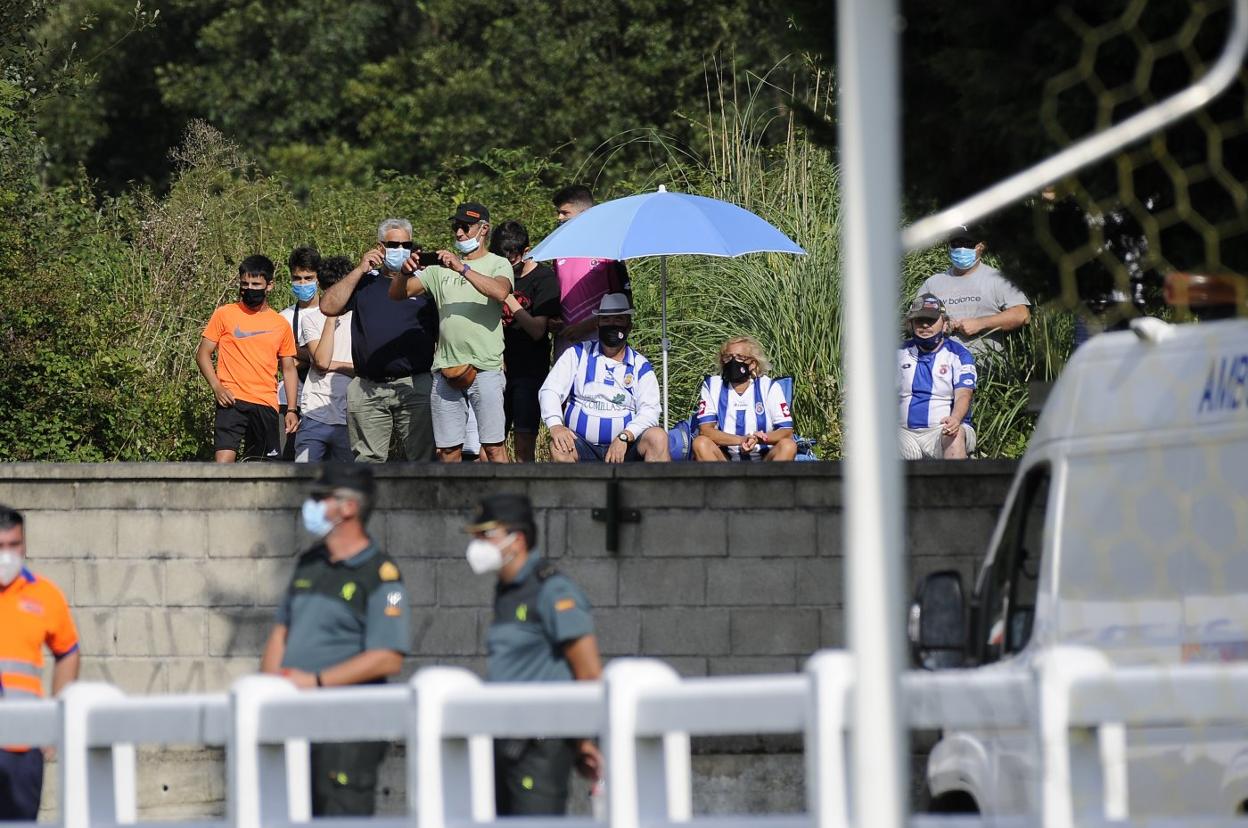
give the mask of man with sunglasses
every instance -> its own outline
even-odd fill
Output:
[[[352,311],[351,322],[353,377],[347,392],[347,424],[352,453],[358,462],[386,462],[393,437],[397,435],[408,461],[433,460],[433,426],[430,408],[431,372],[439,330],[437,309],[431,298],[422,295],[397,304],[389,299],[391,281],[403,281],[402,270],[413,254],[412,228],[407,219],[389,218],[379,224],[377,245],[366,252],[357,267],[321,295],[320,310],[326,317],[336,317]]]
[[[475,415],[482,450],[490,463],[509,463],[505,442],[502,307],[515,286],[512,265],[502,256],[489,252],[490,218],[486,206],[472,202],[460,204],[450,220],[456,252],[437,250],[440,265],[421,266],[419,255],[413,254],[403,268],[403,277],[390,282],[390,298],[403,303],[424,296],[432,297],[439,311],[439,341],[432,365],[434,373],[430,400],[437,457],[444,462],[460,463],[467,434],[469,410]]]
[[[410,613],[407,594],[397,565],[367,534],[366,523],[375,499],[375,484],[370,467],[351,463],[323,466],[302,508],[302,524],[317,543],[300,556],[276,615],[276,623],[263,650],[261,672],[283,676],[302,689],[384,683],[399,672],[410,645]],[[384,742],[313,744],[311,753],[313,816],[373,815],[377,770],[387,746]]]

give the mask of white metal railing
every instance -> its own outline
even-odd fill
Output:
[[[59,749],[61,825],[65,828],[98,828],[137,822],[135,744],[224,746],[227,754],[226,818],[167,824],[189,828],[284,828],[311,823],[309,742],[380,740],[406,743],[408,814],[362,820],[327,819],[324,824],[378,828],[464,828],[494,824],[492,738],[596,736],[602,740],[607,776],[607,820],[612,828],[664,828],[705,823],[720,828],[845,828],[851,824],[848,743],[854,724],[854,660],[844,651],[824,651],[813,656],[802,674],[684,679],[658,660],[628,659],[611,662],[601,683],[487,684],[459,668],[427,668],[405,685],[300,692],[283,679],[262,675],[239,679],[229,693],[129,698],[108,684],[72,684],[57,701],[0,703],[0,734],[6,744],[54,745]],[[1038,661],[1034,670],[908,672],[901,683],[901,717],[909,728],[1032,731],[1044,771],[1035,782],[1040,814],[989,820],[999,826],[1129,825],[1126,727],[1198,727],[1248,721],[1248,664],[1112,668],[1100,653],[1082,648],[1056,648]],[[799,734],[806,752],[806,813],[697,817],[692,812],[690,737],[733,734]],[[597,822],[584,816],[522,819],[525,828],[588,828]],[[1199,826],[1244,825],[1229,818],[1148,819],[1152,825]],[[912,816],[913,826],[983,825],[978,817]]]

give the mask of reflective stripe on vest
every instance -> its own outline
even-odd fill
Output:
[[[41,669],[31,663],[23,661],[10,659],[0,659],[0,673],[17,673],[37,677],[41,677]]]

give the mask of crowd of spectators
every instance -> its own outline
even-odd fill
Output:
[[[303,462],[412,460],[534,462],[540,424],[550,429],[550,458],[557,462],[668,461],[676,444],[664,429],[658,382],[650,362],[629,344],[634,316],[629,275],[623,261],[563,258],[548,265],[529,258],[531,240],[525,225],[511,219],[494,225],[488,206],[467,201],[449,217],[451,243],[447,249],[429,249],[414,240],[409,220],[389,217],[379,223],[376,242],[355,263],[343,256],[323,259],[313,247],[298,247],[287,258],[295,302],[278,313],[269,306],[276,267],[265,255],[250,255],[239,264],[239,301],[217,308],[206,326],[195,358],[216,399],[214,450],[217,462],[262,458]],[[976,357],[1001,348],[1002,337],[1030,321],[1028,298],[982,259],[987,243],[965,226],[949,240],[950,268],[925,280],[905,319],[909,337],[898,350],[899,438],[902,457],[961,459],[975,453],[972,401],[978,379]],[[787,461],[799,455],[788,386],[772,378],[764,345],[749,336],[733,336],[719,348],[717,372],[704,378],[696,411],[688,420],[688,458],[700,461]],[[559,191],[552,200],[559,222],[571,221],[594,204],[590,190],[576,185]]]

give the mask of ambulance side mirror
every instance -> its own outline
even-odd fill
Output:
[[[963,588],[960,574],[953,569],[929,574],[920,582],[910,609],[908,631],[914,662],[921,668],[931,670],[962,667],[966,660],[966,620]]]

